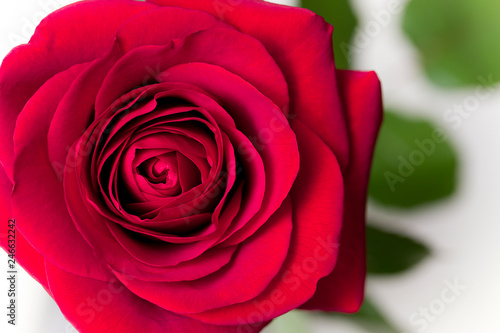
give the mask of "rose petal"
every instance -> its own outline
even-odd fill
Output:
[[[301,158],[301,168],[291,194],[293,213],[293,228],[290,247],[287,258],[281,270],[269,285],[266,290],[252,300],[230,306],[188,315],[208,323],[227,324],[249,324],[256,323],[276,317],[294,309],[306,301],[314,294],[318,280],[331,273],[337,257],[343,209],[343,181],[339,165],[334,155],[326,144],[315,134],[298,120],[292,122],[292,127],[297,134]]]
[[[210,333],[239,333],[243,328],[245,332],[258,332],[268,323],[263,323],[258,327],[221,326],[206,324],[190,318],[170,312],[144,300],[128,291],[120,282],[115,280],[108,283],[81,277],[68,273],[48,263],[47,272],[50,288],[59,307],[68,320],[81,332],[103,333],[114,332],[140,333],[147,332],[163,333],[172,332],[189,332],[194,331]]]
[[[152,281],[150,283],[155,283],[155,281],[167,282],[188,281],[200,279],[220,270],[230,262],[233,255],[237,249],[235,245],[234,247],[225,247],[213,248],[206,251],[198,257],[192,260],[183,262],[177,265],[168,267],[163,267],[161,274],[152,278],[149,278],[142,276],[140,280],[143,281]],[[133,277],[127,276],[122,274],[122,278],[125,279],[136,279]],[[118,275],[122,273],[119,272],[114,272]]]
[[[159,7],[139,14],[126,21],[120,28],[117,33],[117,42],[120,46],[120,49],[125,53],[135,48],[147,45],[162,45],[169,44],[173,39],[184,38],[195,32],[206,30],[212,28],[218,28],[235,29],[205,12],[187,9],[180,7]],[[145,78],[146,81],[154,78],[156,68],[149,66],[150,76]]]
[[[287,255],[292,227],[292,216],[291,201],[287,200],[265,225],[243,244],[228,265],[207,277],[196,281],[173,283],[155,283],[124,279],[119,273],[117,277],[134,293],[166,309],[179,313],[193,313],[241,302],[251,299],[263,291],[280,270]]]
[[[143,276],[148,277],[148,276],[161,278],[161,268],[156,268],[142,262],[132,257],[113,235],[108,227],[113,227],[115,232],[121,231],[116,225],[98,212],[91,206],[85,190],[80,182],[77,173],[67,169],[64,180],[65,196],[70,214],[84,237],[99,255],[99,257],[104,259],[112,268],[120,272],[139,278]],[[211,242],[204,241],[186,246],[175,244],[176,245],[164,244],[148,244],[150,251],[155,248],[156,260],[164,260],[163,264],[167,266],[174,266],[184,261],[193,259],[200,255],[210,247]],[[68,163],[75,163],[69,160]]]
[[[184,39],[175,39],[170,44],[163,46],[145,46],[132,50],[117,62],[104,81],[97,97],[96,104],[96,114],[100,114],[121,96],[139,86],[154,83],[150,81],[169,67],[183,63],[200,62],[218,65],[239,76],[254,86],[283,110],[288,109],[288,93],[287,84],[277,64],[269,55],[267,51],[259,41],[251,37],[229,29],[214,28],[192,34]],[[145,81],[145,77],[150,79]]]
[[[338,77],[344,104],[349,116],[350,137],[352,150],[349,166],[349,172],[345,178],[345,199],[344,209],[345,213],[340,243],[340,251],[337,264],[332,274],[319,281],[316,295],[303,306],[307,309],[318,309],[328,311],[356,312],[359,308],[364,297],[364,285],[366,273],[365,232],[365,213],[368,178],[374,146],[382,117],[382,111],[380,83],[375,73],[367,73],[347,71],[338,71]]]
[[[45,83],[29,101],[18,118],[15,135],[16,151],[14,174],[15,186],[12,196],[12,210],[17,222],[17,226],[20,231],[38,252],[55,265],[75,274],[105,280],[108,276],[107,269],[99,258],[95,257],[93,252],[76,228],[66,209],[61,183],[57,177],[52,166],[48,160],[46,135],[51,118],[64,92],[78,74],[87,66],[82,63],[56,75]]]
[[[48,288],[47,279],[46,280],[44,259],[38,252],[34,250],[17,228],[10,228],[7,222],[13,219],[10,204],[11,195],[13,187],[0,163],[0,220],[3,224],[0,230],[0,247],[2,248],[10,255],[10,251],[12,245],[15,251],[15,260],[33,277],[46,289]]]

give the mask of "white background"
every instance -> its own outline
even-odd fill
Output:
[[[499,211],[500,199],[500,114],[495,106],[500,105],[500,86],[490,98],[483,100],[456,129],[442,117],[455,104],[461,104],[474,95],[474,88],[457,91],[446,91],[434,86],[424,77],[418,64],[418,56],[415,50],[403,36],[400,27],[401,14],[391,14],[383,19],[376,14],[389,9],[388,0],[356,0],[355,5],[360,21],[359,29],[370,38],[359,39],[357,45],[360,51],[353,59],[354,69],[376,70],[383,84],[385,104],[411,114],[422,114],[434,119],[435,123],[447,129],[460,155],[460,186],[455,196],[443,202],[412,211],[389,211],[370,203],[369,214],[384,227],[410,235],[425,242],[433,251],[432,257],[404,275],[388,278],[369,278],[368,293],[394,323],[405,333],[418,332],[419,327],[410,325],[409,318],[414,313],[437,302],[446,286],[445,281],[457,280],[467,288],[432,321],[424,331],[430,333],[500,333],[500,323],[498,319],[500,294],[500,215]],[[64,320],[57,307],[41,287],[25,273],[21,273],[18,280],[19,300],[18,319],[19,325],[14,328],[6,324],[7,317],[0,313],[0,332],[63,333],[74,332]],[[15,45],[28,40],[37,22],[49,11],[73,1],[65,0],[25,0],[21,1],[1,1],[0,6],[0,59]],[[289,317],[297,328],[302,326],[304,332],[321,332],[352,333],[365,331],[346,322],[315,316],[306,318],[300,313],[298,317]],[[4,277],[0,277],[0,305],[5,313],[7,283]],[[279,319],[267,332],[278,332],[282,326]],[[7,256],[4,263],[0,262],[1,270],[7,271]]]

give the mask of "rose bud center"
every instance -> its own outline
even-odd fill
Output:
[[[168,153],[155,157],[149,159],[140,164],[136,171],[139,175],[145,178],[150,184],[166,189],[172,189],[179,186],[177,164],[177,157],[175,153]]]

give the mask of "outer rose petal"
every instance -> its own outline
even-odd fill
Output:
[[[338,243],[342,218],[343,188],[342,176],[337,160],[329,148],[318,136],[299,121],[292,121],[291,125],[297,136],[301,158],[301,168],[291,193],[294,224],[290,247],[287,258],[281,270],[263,293],[250,301],[191,315],[190,316],[209,323],[224,324],[251,324],[274,318],[296,308],[312,297],[315,291],[318,280],[332,272],[338,253]]]
[[[44,258],[29,244],[21,233],[16,228],[15,233],[16,238],[15,247],[16,252],[15,255],[16,260],[21,264],[23,268],[48,290],[48,285],[45,273],[45,267]],[[8,220],[12,219],[10,204],[10,198],[13,187],[0,163],[0,220],[2,224],[0,231],[0,245],[7,253],[9,249],[8,244],[8,239],[9,229],[7,223]]]
[[[107,269],[101,266],[99,259],[95,257],[92,250],[77,230],[68,213],[64,199],[62,184],[56,176],[48,158],[46,142],[46,136],[52,116],[65,90],[78,74],[85,68],[85,64],[80,64],[56,75],[45,83],[29,101],[18,118],[15,135],[16,148],[14,180],[16,185],[11,198],[13,215],[17,220],[17,226],[30,242],[36,250],[51,262],[76,274],[98,278],[105,279]]]
[[[174,39],[184,38],[193,33],[211,28],[224,28],[233,29],[232,27],[222,22],[206,12],[189,10],[181,7],[159,7],[139,14],[128,20],[118,29],[116,40],[119,45],[121,50],[125,53],[137,47],[149,45],[164,45],[168,44]],[[154,75],[155,68],[150,68],[150,74]]]
[[[153,5],[135,1],[117,0],[109,1],[84,1],[72,4],[47,16],[39,25],[29,43],[18,47],[11,51],[3,61],[0,71],[0,130],[4,139],[0,140],[0,158],[10,179],[12,178],[13,143],[11,139],[13,135],[16,120],[18,115],[28,100],[44,82],[54,75],[76,64],[92,60],[104,54],[112,45],[117,30],[122,23],[129,18],[141,12],[156,7]]]
[[[281,69],[289,86],[290,104],[290,114],[295,115],[329,145],[335,153],[343,171],[348,162],[349,144],[345,115],[340,111],[342,107],[335,78],[335,69],[331,39],[332,27],[325,22],[323,18],[308,10],[300,8],[279,5],[257,0],[216,0],[212,1],[202,0],[146,0],[149,2],[164,6],[176,6],[207,11],[240,31],[257,39],[264,45]]]
[[[368,179],[374,146],[382,118],[382,109],[380,83],[375,73],[371,72],[367,73],[347,71],[338,71],[337,75],[345,108],[348,112],[351,147],[351,157],[347,176],[344,177],[346,190],[345,189],[344,218],[340,243],[340,252],[337,264],[332,274],[319,281],[317,291],[314,297],[302,307],[306,309],[319,309],[327,311],[333,311],[354,312],[358,310],[363,300],[366,271],[365,237],[365,210]]]
[[[268,323],[262,323],[257,327],[221,326],[206,324],[199,321],[170,312],[144,300],[128,291],[121,283],[116,280],[109,282],[104,282],[74,275],[59,269],[47,262],[47,274],[50,287],[56,302],[67,319],[81,332],[104,333],[114,332],[135,333],[153,332],[155,333],[186,332],[221,333],[258,332]]]

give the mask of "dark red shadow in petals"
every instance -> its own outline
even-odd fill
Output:
[[[133,241],[131,242],[125,237],[120,238],[121,246],[116,240],[117,235],[123,235],[120,229],[115,227],[114,224],[95,211],[93,211],[93,207],[83,201],[88,199],[85,187],[80,187],[81,193],[72,193],[71,188],[77,188],[82,184],[75,181],[75,172],[71,172],[71,168],[67,168],[67,171],[65,180],[67,199],[76,222],[81,228],[82,233],[87,236],[88,241],[96,248],[105,247],[102,252],[109,257],[107,261],[117,270],[124,271],[129,267],[148,259],[163,260],[161,265],[176,265],[181,262],[195,258],[209,248],[213,241],[193,244],[172,246],[168,244],[156,244],[153,246],[148,244],[149,247],[137,248],[134,250],[136,259],[132,258],[122,250],[130,251],[136,245]],[[140,272],[144,271],[154,274],[160,271],[156,278],[161,278],[161,270],[153,269],[147,265],[139,265],[138,272],[134,266],[133,271],[134,276],[144,276]],[[136,251],[153,251],[155,256],[145,255],[138,263],[136,260],[140,252]],[[79,154],[72,153],[68,155],[69,159],[67,165],[76,165],[71,159]],[[121,255],[114,255],[109,253],[113,247]],[[114,238],[109,232],[104,229],[105,227],[113,228]],[[93,222],[89,227],[85,227],[85,223]],[[158,256],[158,253],[165,253],[165,256]],[[91,218],[85,216],[90,213]],[[100,229],[101,233],[95,230]],[[84,143],[81,141],[80,146]],[[86,174],[83,169],[83,174]],[[95,202],[98,200],[91,200]]]
[[[215,220],[214,225],[218,225],[218,228],[225,230],[228,224],[234,220],[240,208],[243,188],[244,183],[241,183],[231,190],[233,191],[230,195],[230,200],[224,205],[219,205],[213,214],[200,214],[200,218],[206,220],[210,219]],[[166,230],[156,226],[159,224],[164,224],[164,222],[154,222],[150,221],[144,225],[150,229],[148,230],[142,227],[136,227],[129,225],[124,227],[133,231],[140,232],[158,239],[171,243],[186,243],[201,240],[208,237],[211,231],[206,231],[200,235],[196,236],[191,235],[180,237],[177,235],[168,235]],[[199,215],[193,215],[178,221],[174,220],[169,220],[169,223],[200,223],[196,220]]]
[[[266,289],[259,295],[250,301],[190,315],[192,317],[208,323],[226,324],[247,323],[253,323],[274,318],[296,308],[310,298],[314,294],[318,280],[329,274],[335,265],[338,252],[338,243],[342,221],[343,205],[343,183],[341,171],[334,154],[320,138],[299,121],[292,121],[292,127],[297,135],[301,159],[301,168],[291,193],[293,213],[293,228],[290,247],[283,267]]]
[[[93,248],[96,253],[107,262],[112,269],[125,275],[141,279],[149,280],[162,279],[163,267],[156,267],[149,265],[134,258],[124,249],[112,234],[108,228],[115,224],[95,210],[91,205],[85,190],[79,181],[77,173],[68,168],[65,173],[64,184],[66,200],[70,214],[82,235]],[[156,251],[155,255],[157,260],[165,260],[165,264],[169,266],[174,266],[182,262],[194,259],[209,249],[212,242],[206,241],[185,246],[174,244],[168,244],[156,245]],[[171,271],[165,270],[166,275],[171,274]],[[68,164],[75,163],[69,159]],[[76,149],[72,146],[72,150]]]
[[[203,160],[192,157],[187,157],[181,153],[176,154],[178,169],[178,173],[180,187],[182,192],[186,192],[191,189],[202,183],[207,176],[208,176],[209,168],[208,164],[205,164]]]
[[[229,263],[233,255],[237,249],[237,245],[232,247],[223,247],[213,248],[206,251],[198,257],[192,260],[183,262],[174,266],[162,267],[161,276],[156,276],[149,278],[141,276],[139,280],[143,281],[162,282],[160,283],[168,282],[189,281],[203,278],[213,273],[218,271]],[[130,276],[123,275],[123,279],[137,279]],[[120,271],[115,274],[121,275]]]
[[[267,323],[263,323],[257,327],[220,326],[207,324],[187,317],[170,312],[140,298],[129,291],[118,281],[114,280],[108,283],[81,277],[63,271],[52,265],[47,264],[47,272],[50,288],[59,307],[68,320],[81,332],[103,333],[116,332],[139,333],[149,332],[162,333],[179,332],[234,333],[240,333],[242,328],[246,332],[259,332]]]
[[[287,200],[265,225],[243,244],[239,245],[239,249],[229,264],[220,270],[205,278],[187,283],[147,283],[136,280],[128,280],[117,274],[118,278],[134,293],[166,309],[180,313],[193,313],[241,302],[251,299],[263,291],[279,271],[287,255],[292,227],[292,217],[291,200]]]
[[[146,220],[143,226],[128,224],[121,224],[122,227],[129,230],[145,236],[149,236],[155,239],[176,244],[189,243],[205,239],[214,232],[212,229],[213,225],[196,232],[183,235],[169,234],[173,225],[174,227],[185,225],[189,226],[190,224],[199,225],[203,225],[210,221],[212,214],[210,213],[204,213],[202,214],[197,214],[178,219],[167,219],[164,221],[158,221],[154,222]],[[151,223],[150,227],[147,223]]]
[[[192,136],[188,135],[190,131],[180,132],[179,125],[171,124],[167,127],[161,125],[146,132],[138,133],[131,137],[123,137],[124,142],[113,140],[110,145],[104,146],[98,159],[93,161],[92,165],[97,164],[100,168],[91,170],[92,176],[99,179],[100,191],[106,194],[105,198],[109,207],[119,215],[126,213],[118,210],[136,205],[136,213],[142,218],[149,218],[153,210],[166,204],[173,205],[175,201],[179,201],[188,194],[191,189],[203,183],[208,184],[213,180],[218,169],[208,167],[207,156],[211,161],[219,159],[216,148],[206,151],[206,148],[213,148],[209,141],[203,145]],[[136,171],[146,159],[152,159],[167,153],[177,155],[177,159],[186,168],[178,170],[179,183],[177,187],[172,189],[163,189],[161,184],[152,184]],[[125,223],[129,220],[136,223],[142,222],[129,214],[125,214]],[[123,194],[124,186],[129,197],[120,200],[119,192]],[[180,192],[183,182],[189,181],[191,186]],[[141,211],[140,206],[150,207]],[[168,141],[163,142],[160,137]],[[155,134],[159,131],[163,134]],[[191,170],[192,174],[186,174]]]
[[[40,23],[29,43],[18,47],[11,51],[3,61],[0,72],[0,130],[5,140],[0,140],[0,159],[4,165],[10,178],[12,174],[13,143],[12,139],[17,117],[26,103],[37,90],[50,78],[56,74],[67,69],[73,65],[90,61],[102,55],[111,48],[118,28],[125,20],[143,11],[158,7],[143,2],[131,1],[81,1],[65,7],[49,15]]]
[[[204,147],[196,141],[186,137],[185,135],[177,134],[170,128],[158,128],[158,133],[154,133],[137,139],[127,145],[121,157],[116,158],[115,161],[110,161],[117,172],[112,174],[107,179],[106,174],[98,176],[110,181],[108,186],[114,185],[115,189],[108,188],[112,203],[116,206],[125,206],[129,203],[140,202],[149,202],[169,198],[173,199],[178,197],[183,193],[180,180],[182,171],[187,172],[192,169],[191,175],[195,177],[193,187],[187,188],[186,192],[197,185],[201,185],[201,176],[200,172],[187,157],[186,161],[188,168],[183,170],[178,167],[177,157],[177,153],[183,151],[188,154],[194,152],[195,156],[202,156],[205,154]],[[171,179],[176,182],[171,188],[160,182],[152,183],[148,178],[145,174],[146,162],[157,160],[166,155],[170,155]],[[136,152],[152,152],[156,153],[162,148],[167,150],[158,155],[150,156],[144,160],[136,158]],[[133,194],[136,193],[135,198],[120,198],[120,194],[125,192]],[[115,187],[120,184],[121,190]],[[149,178],[153,178],[152,173]],[[129,191],[123,191],[124,188]]]
[[[242,225],[252,217],[260,209],[265,189],[265,175],[262,160],[257,150],[245,135],[235,128],[234,121],[226,111],[210,97],[199,92],[199,88],[192,89],[196,86],[189,85],[185,86],[192,87],[191,92],[187,90],[183,92],[179,91],[172,92],[171,95],[175,94],[196,105],[202,106],[204,108],[194,108],[205,117],[215,124],[221,127],[224,144],[219,143],[219,146],[224,146],[226,151],[226,157],[230,152],[229,147],[234,146],[239,158],[244,164],[239,162],[233,163],[229,158],[227,170],[235,169],[238,177],[243,171],[248,182],[245,191],[245,196],[253,199],[249,200],[242,200],[245,202],[241,209],[241,213],[238,219],[238,225]],[[221,224],[219,230],[223,232],[227,229],[231,220],[224,220]],[[180,83],[162,83],[157,86],[170,85],[168,84],[183,85]],[[217,209],[214,214],[217,215]],[[237,226],[235,230],[240,229]]]
[[[201,63],[190,63],[172,67],[157,77],[160,81],[175,82],[184,82],[201,88],[217,98],[220,104],[235,120],[238,129],[253,140],[253,144],[264,162],[266,191],[259,213],[249,222],[243,220],[241,224],[234,224],[225,238],[230,238],[225,242],[232,245],[239,243],[255,232],[279,206],[288,193],[299,169],[298,156],[295,135],[289,126],[285,117],[275,105],[252,86],[239,77],[218,66]],[[245,155],[246,151],[239,146],[243,168],[255,158],[251,155]],[[255,198],[250,197],[242,200],[246,204],[252,204]],[[256,179],[251,176],[247,179]],[[258,177],[257,182],[262,180]]]
[[[112,224],[107,224],[116,239],[133,257],[141,261],[150,264],[163,266],[168,265],[172,265],[172,258],[176,258],[183,261],[192,259],[202,253],[198,251],[203,251],[207,249],[207,245],[214,242],[214,240],[183,245],[179,244],[173,247],[168,244],[154,244],[137,242],[132,235],[128,235],[120,228]],[[230,176],[224,181],[228,184],[221,184],[217,182],[213,185],[214,190],[208,187],[208,192],[200,194],[200,198],[196,198],[183,209],[184,205],[161,208],[158,218],[172,219],[173,218],[181,218],[187,215],[185,213],[194,214],[189,211],[200,209],[211,211],[219,204],[231,187],[235,179]],[[184,224],[184,228],[189,228],[188,231],[197,226],[190,224]],[[202,204],[203,200],[213,201],[215,203],[206,205]],[[211,229],[208,234],[213,233],[216,229]],[[157,255],[162,252],[166,255]],[[213,191],[213,195],[209,194]]]
[[[210,107],[210,111],[214,109],[214,106],[218,107],[220,110],[216,112],[218,112],[217,119],[212,120],[213,122],[218,124],[220,123],[224,124],[225,127],[231,129],[231,134],[233,138],[237,138],[238,141],[242,141],[242,139],[249,141],[241,134],[236,134],[240,132],[234,130],[230,127],[235,125],[231,125],[232,120],[226,112],[220,108],[217,104],[212,101],[213,102],[207,104],[207,101],[211,100],[205,95],[202,95],[196,91],[200,89],[196,87],[196,89],[188,91],[187,90],[184,92],[185,98],[186,96],[191,103],[193,100],[193,96],[198,96],[198,98],[194,99],[197,102],[201,102],[202,105]],[[169,85],[175,87],[178,91],[179,85],[180,84],[162,84],[162,85],[158,85],[158,88],[154,88],[154,89],[159,90],[161,86],[168,86]],[[205,117],[211,118],[211,114],[204,112],[201,113],[203,113]],[[151,221],[147,221],[144,225],[147,226],[147,225],[151,225]],[[169,94],[167,94],[162,93],[160,97],[165,97]],[[170,95],[175,96],[175,91],[173,92],[169,92]],[[224,143],[224,147],[229,147],[227,141],[225,145]],[[226,226],[230,220],[225,220]],[[130,119],[132,119],[132,114],[130,114]],[[200,99],[201,96],[205,96],[205,97]],[[233,157],[229,159],[234,159],[234,157]],[[252,177],[253,180],[256,177]],[[219,205],[220,208],[223,205]],[[197,110],[201,112],[202,110]],[[93,200],[91,201],[95,201],[97,200]],[[257,161],[258,159],[254,160]],[[172,218],[171,215],[170,218]],[[136,111],[135,109],[134,112]],[[239,136],[234,136],[237,135]]]
[[[106,224],[113,236],[125,251],[136,260],[148,265],[159,267],[174,266],[182,262],[191,260],[199,256],[205,251],[209,249],[214,242],[209,239],[187,243],[172,244],[158,240],[153,240],[149,237],[145,238],[140,234],[128,232],[118,225],[111,223]],[[105,247],[99,244],[95,246]]]
[[[352,149],[349,172],[345,178],[344,220],[340,242],[340,250],[338,262],[332,274],[319,281],[317,294],[302,308],[331,311],[354,312],[358,310],[362,302],[364,294],[364,283],[366,274],[365,231],[365,213],[368,179],[374,146],[382,118],[382,109],[380,83],[375,73],[369,73],[346,71],[338,71],[337,75],[345,107],[348,112],[349,118],[350,137]]]
[[[104,280],[108,278],[108,271],[99,258],[95,257],[93,252],[76,228],[65,206],[61,182],[56,175],[56,172],[48,159],[46,134],[53,114],[60,100],[68,86],[87,65],[83,64],[72,67],[66,71],[62,72],[46,82],[29,101],[18,118],[15,136],[16,150],[14,179],[16,184],[12,196],[12,211],[17,220],[17,226],[19,230],[40,254],[57,266],[75,274]]]
[[[195,110],[200,111],[198,107],[174,107],[161,111],[152,112],[156,106],[156,98],[162,98],[167,99],[171,96],[173,99],[184,98],[183,94],[192,94],[193,92],[189,90],[182,92],[178,90],[179,86],[174,84],[168,85],[155,85],[138,89],[126,95],[124,99],[128,99],[127,95],[135,98],[116,113],[121,120],[114,121],[113,125],[107,133],[108,138],[105,145],[101,145],[95,151],[106,157],[98,157],[94,151],[93,159],[98,161],[109,157],[109,152],[118,149],[122,141],[127,139],[127,135],[130,136],[135,129],[142,125],[150,123],[149,127],[153,129],[162,124],[166,124],[170,122],[186,120],[196,114]],[[122,117],[119,113],[126,111],[139,99],[143,99],[153,94],[154,99],[137,109]],[[88,136],[95,136],[93,132],[93,127],[99,128],[98,131],[103,131],[113,118],[110,118],[104,125],[100,125],[99,120],[96,121],[97,124],[87,131]],[[203,119],[198,120],[203,122],[216,134],[216,138],[219,146],[221,142],[217,127],[211,125]],[[93,162],[91,168],[93,179],[98,178]],[[219,159],[209,156],[209,162],[211,163]],[[93,142],[98,142],[100,138],[96,137],[91,140]],[[111,141],[111,149],[104,149]],[[186,84],[180,87],[187,89]],[[124,139],[118,140],[115,139],[120,137]],[[184,150],[192,148],[188,146]],[[112,106],[110,112],[115,108]],[[124,125],[128,126],[122,129]],[[204,141],[199,143],[205,144]],[[97,188],[94,183],[94,188]]]
[[[84,175],[87,175],[87,171],[86,173],[85,170],[83,170],[80,172]],[[89,184],[90,179],[84,182],[85,183]],[[99,202],[98,197],[97,200],[94,200],[96,203]],[[190,146],[186,147],[189,148],[195,148],[190,145]],[[92,139],[94,140],[90,140],[92,141],[96,141],[98,139]],[[99,151],[104,151],[101,149],[99,149]],[[130,117],[130,119],[133,119],[133,117]],[[181,118],[177,119],[179,120],[183,119]],[[105,153],[108,150],[104,150]],[[214,158],[211,158],[211,160],[214,160]],[[98,175],[94,176],[92,177],[98,177],[96,176]],[[192,110],[190,109],[185,109],[188,110]],[[140,124],[140,123],[141,122],[137,123]],[[89,130],[92,131],[92,130],[93,129]],[[116,203],[119,204],[119,202]],[[142,147],[145,148],[147,147]],[[121,221],[116,221],[119,222]],[[152,114],[151,112],[150,114]],[[164,120],[163,122],[165,122]],[[186,150],[185,148],[184,150]],[[107,178],[109,178],[108,176]],[[93,163],[92,164],[93,166]]]
[[[188,189],[202,183],[200,173],[196,166],[186,158],[185,163],[181,165],[179,162],[179,153],[167,150],[160,153],[157,152],[152,156],[145,159],[141,156],[136,156],[135,152],[139,153],[147,150],[136,150],[131,154],[133,159],[130,164],[120,164],[123,166],[118,178],[121,179],[121,184],[125,184],[129,193],[137,190],[139,194],[144,193],[144,199],[139,199],[141,200],[161,197],[176,196],[183,192],[181,182],[183,169],[192,176],[192,180],[184,186]],[[138,187],[130,187],[129,184],[136,185]],[[125,172],[133,174],[124,176]],[[194,184],[190,188],[188,184]],[[149,198],[145,195],[151,196]]]
[[[238,1],[237,5],[233,0],[217,0],[217,2],[201,0],[147,0],[148,2],[163,6],[175,6],[206,11],[234,27],[238,30],[255,38],[261,42],[279,66],[288,85],[290,100],[290,113],[296,116],[316,133],[333,149],[344,171],[349,161],[349,141],[346,123],[346,115],[341,111],[342,107],[335,76],[335,67],[331,40],[332,28],[323,18],[306,9],[296,7],[284,6],[256,0]],[[265,91],[260,89],[264,94],[268,95]]]

